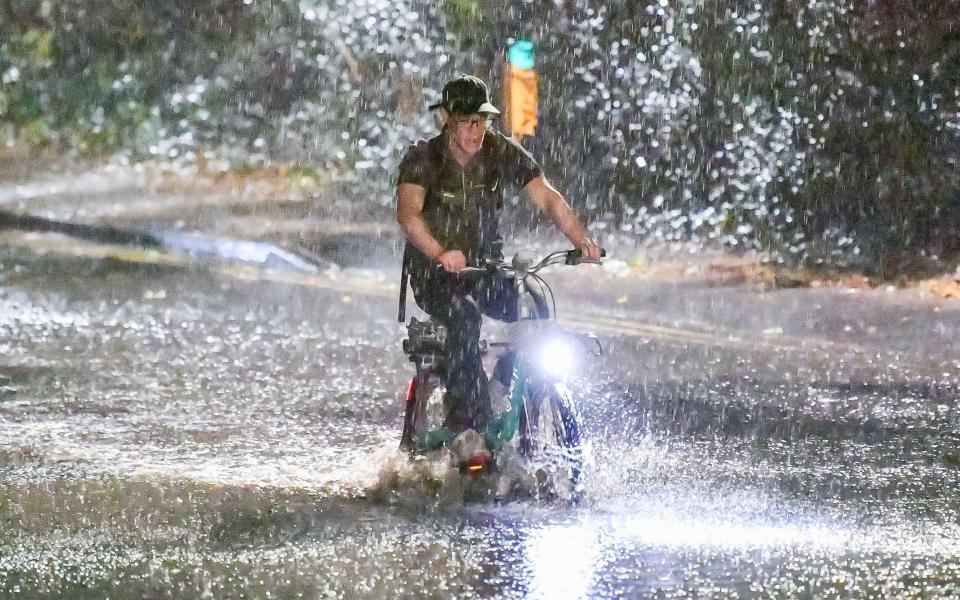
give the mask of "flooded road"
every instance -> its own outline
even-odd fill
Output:
[[[471,495],[455,477],[419,477],[397,452],[402,414],[401,398],[412,369],[399,349],[403,332],[395,320],[394,271],[342,271],[327,286],[232,275],[224,270],[130,263],[88,256],[42,255],[26,247],[0,247],[0,597],[21,598],[298,598],[642,598],[829,598],[952,597],[960,593],[960,417],[957,355],[935,332],[956,332],[957,313],[930,315],[930,327],[880,331],[876,342],[807,328],[821,343],[804,344],[784,331],[736,339],[721,331],[667,329],[671,318],[625,312],[591,318],[584,292],[560,300],[560,313],[598,331],[607,351],[588,377],[577,382],[588,450],[584,500],[576,505],[523,498],[499,503]],[[817,298],[826,323],[870,318],[868,309],[852,318],[839,291],[806,291],[762,298],[712,290],[717,307],[729,302],[741,328],[782,302],[796,308]],[[649,301],[667,302],[664,289],[651,288]],[[913,314],[905,307],[886,307],[890,314]],[[597,297],[621,293],[597,285]]]

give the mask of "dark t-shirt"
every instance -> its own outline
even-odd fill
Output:
[[[422,186],[426,191],[422,215],[431,232],[445,250],[459,249],[466,255],[468,264],[475,264],[487,258],[499,258],[502,242],[497,230],[499,209],[503,206],[503,187],[522,188],[541,173],[540,167],[527,151],[511,139],[491,130],[485,134],[481,149],[465,167],[461,168],[449,153],[446,140],[442,134],[428,140],[423,140],[409,147],[400,164],[397,185],[406,183]],[[428,259],[408,242],[404,262],[409,266],[426,266]]]

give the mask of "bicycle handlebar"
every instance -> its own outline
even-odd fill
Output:
[[[546,267],[558,264],[575,265],[587,262],[600,262],[582,259],[582,250],[578,249],[559,251],[549,254],[534,265],[526,268],[520,268],[510,263],[503,261],[489,261],[480,267],[467,267],[455,272],[446,272],[441,264],[436,265],[437,270],[449,276],[467,279],[477,279],[481,277],[491,275],[508,276],[518,272],[535,273]],[[606,257],[606,250],[601,247],[600,252],[600,257]]]

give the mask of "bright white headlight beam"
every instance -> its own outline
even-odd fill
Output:
[[[558,338],[549,341],[540,351],[539,360],[540,366],[547,374],[558,377],[563,377],[569,375],[574,367],[576,361],[574,351],[568,340]]]

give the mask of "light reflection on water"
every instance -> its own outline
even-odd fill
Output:
[[[439,464],[413,466],[397,455],[402,387],[410,368],[398,350],[400,331],[388,318],[393,303],[263,284],[137,274],[108,274],[97,284],[81,269],[77,274],[0,289],[0,337],[13,347],[0,368],[0,416],[0,512],[13,531],[0,545],[0,579],[15,578],[27,589],[72,590],[69,576],[117,595],[150,596],[137,582],[145,581],[183,597],[257,595],[349,596],[352,589],[387,598],[393,589],[436,589],[455,597],[643,597],[653,591],[709,595],[716,586],[743,596],[757,577],[765,586],[803,586],[826,573],[853,589],[913,591],[896,587],[922,566],[916,595],[937,596],[937,582],[956,582],[960,540],[952,491],[957,471],[943,460],[949,439],[919,441],[895,428],[905,414],[910,425],[950,427],[947,422],[928,419],[926,397],[911,405],[889,401],[882,387],[874,392],[896,412],[876,416],[878,432],[838,420],[845,413],[819,412],[795,434],[791,414],[747,412],[803,397],[780,385],[730,386],[733,375],[758,372],[747,358],[685,347],[617,344],[617,360],[652,373],[637,389],[598,385],[582,404],[591,458],[582,505],[517,500],[502,505],[467,497]],[[670,386],[676,364],[707,364],[718,374],[700,373],[699,387]],[[763,369],[783,357],[763,356]],[[160,287],[169,291],[161,296],[143,293]]]
[[[848,532],[832,530],[822,526],[812,525],[805,526],[774,524],[758,522],[744,522],[735,516],[728,515],[726,520],[718,521],[718,516],[706,516],[702,519],[685,518],[678,515],[636,516],[625,518],[615,529],[616,535],[643,545],[668,548],[686,548],[755,549],[780,546],[811,546],[820,549],[839,549],[848,544],[851,536]]]
[[[531,596],[537,598],[562,600],[583,598],[587,596],[594,580],[599,554],[599,534],[594,527],[586,524],[574,525],[549,525],[533,530],[525,541],[524,549],[530,572],[530,588]]]

